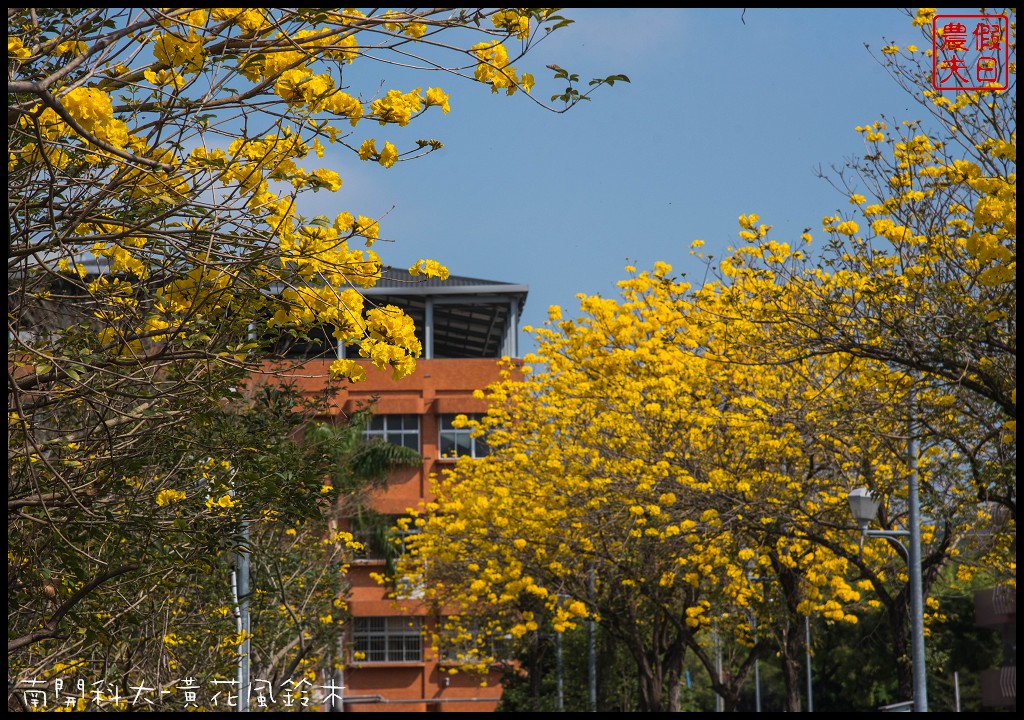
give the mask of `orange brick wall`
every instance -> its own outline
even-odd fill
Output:
[[[347,414],[376,398],[375,412],[386,414],[420,414],[421,467],[400,469],[390,476],[386,487],[372,496],[372,507],[382,513],[401,514],[431,499],[429,477],[452,463],[438,458],[438,423],[440,414],[484,412],[486,403],[472,396],[475,390],[481,390],[499,378],[500,370],[497,359],[419,359],[415,373],[399,381],[392,380],[391,373],[377,370],[367,361],[361,361],[368,375],[364,382],[342,386],[328,401],[330,415]],[[345,672],[346,696],[381,697],[391,702],[346,703],[346,710],[355,712],[494,711],[501,694],[498,673],[493,671],[483,687],[479,677],[462,674],[448,675],[425,641],[423,663],[351,663]],[[403,600],[401,606],[386,597],[388,591],[371,578],[371,573],[382,571],[382,561],[360,560],[350,570],[351,588],[350,606],[354,617],[419,615],[426,624],[432,622],[421,604]],[[311,361],[287,374],[306,395],[323,394],[330,361]]]

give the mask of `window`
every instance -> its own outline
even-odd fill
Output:
[[[422,662],[421,618],[404,617],[369,617],[367,618],[354,618],[354,631],[353,635],[355,659],[362,662],[373,663],[396,662]]]
[[[420,419],[418,415],[412,414],[379,414],[373,416],[365,432],[366,439],[380,438],[390,443],[403,446],[419,452],[420,448],[419,436],[420,432]]]
[[[468,427],[458,428],[454,427],[454,419],[459,416],[455,414],[442,414],[440,418],[439,443],[439,450],[441,458],[454,458],[464,456],[479,458],[484,457],[490,454],[490,448],[482,437],[471,437],[472,430]],[[466,414],[469,420],[478,420],[483,416],[480,414]]]

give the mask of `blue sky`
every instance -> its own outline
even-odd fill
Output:
[[[690,253],[690,242],[702,238],[705,252],[719,257],[736,239],[737,215],[755,212],[775,228],[774,239],[794,241],[808,225],[819,231],[822,217],[849,206],[846,199],[815,173],[863,151],[863,142],[853,128],[886,116],[897,121],[920,118],[924,111],[888,77],[876,58],[885,41],[928,46],[903,12],[895,9],[640,9],[566,9],[575,24],[546,38],[516,68],[538,77],[533,95],[544,100],[563,89],[544,67],[553,62],[587,79],[623,72],[632,82],[598,90],[593,100],[563,114],[549,113],[521,95],[492,95],[486,87],[445,75],[402,77],[381,64],[365,64],[352,88],[440,86],[451,95],[451,113],[431,112],[401,130],[379,128],[377,143],[435,137],[445,143],[443,151],[387,169],[344,155],[328,156],[345,181],[340,192],[306,197],[304,211],[332,215],[343,209],[381,219],[382,242],[375,246],[387,264],[406,268],[421,257],[443,261],[454,274],[529,285],[523,324],[542,325],[552,304],[575,316],[577,293],[613,295],[628,263],[647,269],[660,259],[699,284],[704,268]],[[521,350],[534,348],[529,336],[522,334]]]

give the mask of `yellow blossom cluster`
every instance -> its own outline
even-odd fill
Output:
[[[415,333],[415,328],[411,319],[400,309],[392,305],[371,308],[366,314],[366,325],[367,337],[360,342],[359,355],[365,358],[369,358],[378,369],[392,368],[394,379],[399,379],[411,373],[415,368],[415,359],[422,354],[422,346]]]
[[[514,35],[520,39],[525,39],[529,36],[530,30],[530,19],[528,15],[521,14],[517,9],[504,9],[499,11],[492,16],[492,20],[494,27],[505,30]]]
[[[421,93],[421,88],[405,93],[398,90],[389,90],[383,97],[373,101],[370,107],[371,114],[382,126],[391,123],[401,126],[408,125],[414,116],[420,113],[424,106],[424,99]]]
[[[158,493],[155,501],[158,506],[162,506],[182,500],[186,498],[186,493],[182,491],[171,489],[164,489]]]
[[[176,33],[165,33],[156,35],[152,42],[152,50],[157,61],[169,68],[179,68],[186,73],[197,73],[203,69],[206,59],[206,54],[204,46],[204,38],[194,30],[190,30],[186,36]]]
[[[511,95],[520,88],[525,92],[529,93],[534,83],[533,75],[526,73],[518,76],[515,68],[509,65],[508,51],[500,41],[492,41],[475,44],[471,49],[472,53],[479,60],[475,72],[475,76],[478,81],[491,85],[492,93],[504,89],[507,95]]]
[[[620,283],[622,299],[580,296],[580,317],[570,321],[554,310],[548,326],[534,331],[541,350],[524,361],[540,368],[524,375],[513,365],[487,392],[488,412],[480,421],[457,420],[487,439],[492,454],[480,460],[463,458],[435,484],[437,499],[414,516],[422,531],[409,540],[414,551],[402,569],[415,582],[425,581],[425,596],[458,605],[460,613],[487,618],[514,637],[525,637],[534,622],[522,608],[541,602],[559,632],[597,610],[606,618],[626,610],[603,598],[646,598],[642,614],[681,613],[690,628],[705,628],[724,606],[749,612],[765,591],[751,584],[750,575],[778,571],[796,574],[806,599],[805,612],[854,623],[861,596],[849,580],[850,566],[841,554],[794,538],[801,518],[824,514],[837,519],[845,511],[845,485],[811,480],[812,468],[828,458],[837,468],[852,462],[850,445],[819,431],[827,416],[815,388],[826,385],[845,363],[822,360],[752,366],[729,361],[741,336],[764,348],[768,330],[753,320],[737,321],[727,287],[709,287],[698,293],[673,278],[671,265],[658,262],[651,272],[636,273]],[[867,436],[857,441],[880,470],[899,460]],[[758,216],[742,216],[741,225],[761,234]],[[839,546],[855,548],[855,536],[834,535]],[[591,571],[598,585],[596,605],[586,586]],[[734,631],[745,638],[745,615],[738,611]],[[783,263],[790,252],[780,244],[773,252]],[[737,269],[737,283],[757,279]],[[862,382],[848,392],[864,392]]]

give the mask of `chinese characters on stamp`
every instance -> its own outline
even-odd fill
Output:
[[[975,14],[971,15],[936,15],[932,20],[932,58],[933,64],[932,83],[935,90],[973,91],[988,90],[1006,90],[1009,83],[1009,46],[1008,19],[1006,15]]]

